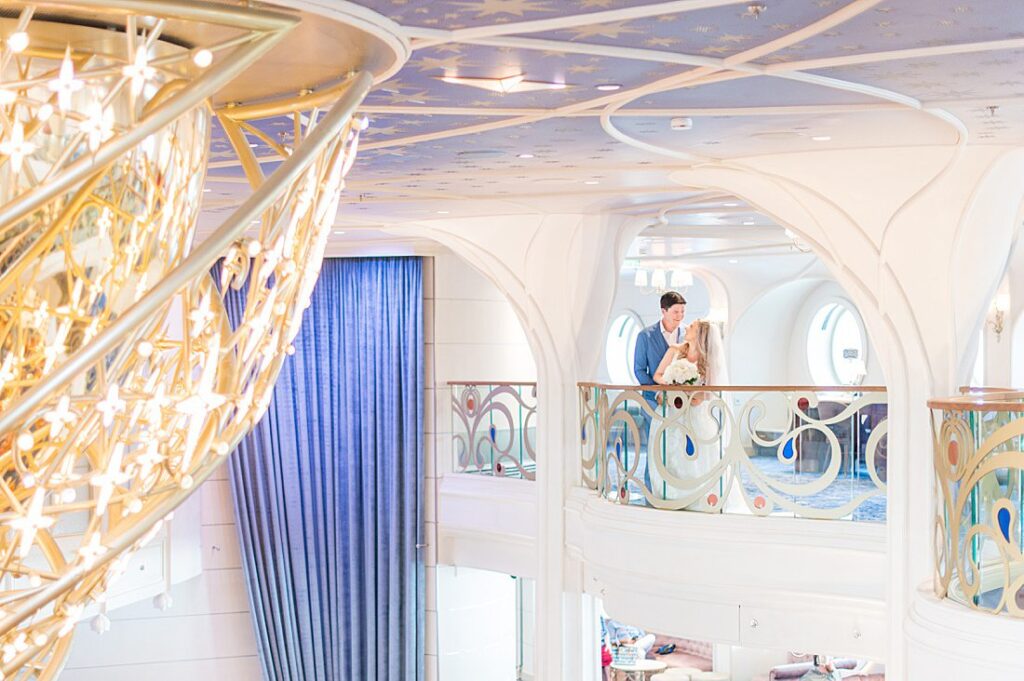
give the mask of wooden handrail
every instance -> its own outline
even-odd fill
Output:
[[[611,390],[660,391],[674,391],[693,392],[697,391],[746,392],[848,392],[870,393],[887,392],[885,386],[826,386],[790,385],[786,386],[768,385],[695,386],[691,385],[622,385],[604,384],[593,382],[579,382],[577,387],[587,387]]]
[[[963,395],[974,393],[994,393],[1015,392],[1015,388],[1004,387],[974,386],[960,386],[959,393]]]
[[[492,385],[521,386],[536,386],[536,381],[469,381],[451,380],[446,382],[448,386],[463,385],[469,386]]]
[[[933,399],[928,401],[929,408],[936,409],[966,411],[1015,411],[1024,412],[1024,392],[1011,390],[1003,392],[983,392],[984,397],[980,397],[976,394],[971,394],[955,397]]]

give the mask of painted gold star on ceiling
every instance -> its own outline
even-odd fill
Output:
[[[548,0],[478,0],[467,2],[453,2],[452,5],[462,7],[469,11],[475,12],[477,18],[504,14],[523,17],[526,12],[555,11],[550,6]]]
[[[593,64],[578,64],[568,67],[567,72],[575,74],[580,73],[593,73],[600,70],[598,66]]]
[[[390,93],[384,98],[389,104],[395,105],[404,103],[419,104],[441,101],[438,97],[428,94],[427,90],[423,90],[412,94]]]
[[[371,124],[366,130],[364,134],[369,135],[376,135],[391,136],[401,131],[397,126],[375,127]]]
[[[585,9],[598,8],[610,8],[615,0],[579,0],[580,7]]]
[[[463,55],[458,54],[443,58],[425,57],[420,58],[414,63],[420,72],[435,70],[454,71],[471,66],[476,65],[466,61]]]
[[[639,28],[631,27],[627,26],[628,21],[620,21],[611,23],[578,27],[571,29],[573,36],[572,40],[578,40],[596,37],[605,37],[613,39],[617,39],[623,34],[633,34],[642,32]]]
[[[716,39],[720,42],[729,43],[740,43],[749,41],[753,39],[753,36],[740,34],[723,34]]]
[[[651,47],[670,47],[680,42],[679,38],[667,37],[653,37],[645,40],[644,44]]]

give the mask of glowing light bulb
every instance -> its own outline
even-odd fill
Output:
[[[54,109],[52,105],[48,103],[44,103],[39,109],[36,114],[36,118],[41,122],[45,122],[53,115]]]
[[[20,31],[10,35],[7,39],[7,45],[12,52],[17,53],[23,52],[29,45],[29,37],[28,32]]]
[[[20,121],[16,121],[11,132],[11,136],[0,144],[0,153],[9,157],[12,169],[14,173],[19,173],[23,164],[24,158],[31,155],[36,149],[36,145],[30,142],[25,139],[23,126]]]
[[[212,64],[213,58],[213,54],[210,50],[203,48],[193,51],[192,59],[194,64],[200,68],[206,68]]]

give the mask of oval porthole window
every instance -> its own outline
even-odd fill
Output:
[[[642,329],[642,323],[638,315],[631,311],[627,311],[617,316],[609,328],[606,340],[605,356],[608,373],[612,383],[622,385],[630,385],[636,382],[633,373],[633,356],[638,335]]]
[[[863,380],[866,369],[866,341],[860,321],[852,308],[841,302],[830,302],[820,307],[812,319],[807,336],[807,355],[810,372],[813,379],[818,385],[856,385]]]

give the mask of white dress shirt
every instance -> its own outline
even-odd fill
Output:
[[[671,332],[666,330],[663,321],[660,325],[661,332],[665,340],[668,345],[678,344],[681,340],[681,331],[682,325],[677,326],[676,330]]]

